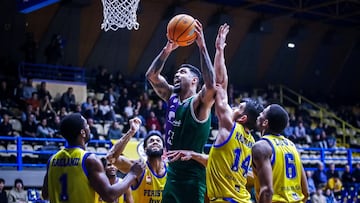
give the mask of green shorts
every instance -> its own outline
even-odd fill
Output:
[[[178,180],[170,180],[168,179],[165,185],[164,191],[163,192],[162,203],[204,203],[204,199],[206,188],[206,184],[202,183],[201,181],[189,180],[180,181]]]

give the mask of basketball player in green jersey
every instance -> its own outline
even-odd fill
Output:
[[[200,71],[195,67],[189,64],[182,64],[174,76],[174,84],[170,85],[162,75],[160,75],[167,58],[179,46],[169,40],[166,45],[152,63],[147,71],[146,76],[149,81],[160,98],[168,102],[165,141],[167,150],[175,150],[186,149],[201,153],[208,138],[210,131],[210,118],[211,108],[214,102],[214,92],[215,80],[213,67],[207,49],[201,23],[195,19],[195,31],[197,35],[196,43],[199,49],[200,55],[200,61],[202,74],[205,84],[198,93],[197,89],[200,85],[201,75]],[[163,194],[163,203],[203,203],[206,186],[205,167],[201,164],[193,160],[187,161],[177,161],[169,163],[167,179]]]
[[[49,159],[46,173],[43,184],[42,193],[44,199],[48,199],[53,203],[75,203],[84,202],[91,203],[95,202],[95,191],[99,194],[104,201],[111,202],[115,201],[118,197],[124,194],[132,184],[136,183],[136,178],[140,176],[145,166],[142,162],[138,161],[134,162],[128,174],[124,177],[123,181],[111,185],[100,160],[93,154],[85,150],[85,146],[90,138],[90,129],[85,118],[78,113],[74,113],[63,118],[60,127],[60,131],[62,135],[66,140],[68,144],[65,148],[60,150]]]
[[[225,24],[220,26],[215,44],[216,48],[214,63],[214,67],[216,75],[216,88],[215,111],[219,121],[219,133],[210,151],[209,156],[183,150],[177,151],[170,151],[167,155],[172,160],[180,158],[185,161],[190,158],[198,161],[207,166],[206,171],[207,194],[211,202],[230,202],[251,203],[250,195],[246,188],[247,178],[248,171],[251,163],[251,148],[255,142],[250,132],[256,125],[256,118],[263,109],[262,105],[255,101],[250,99],[244,99],[239,106],[232,109],[228,103],[228,97],[227,93],[228,79],[224,56],[224,52],[226,37],[229,31],[229,26]]]
[[[151,202],[162,202],[162,193],[165,185],[167,173],[167,169],[165,161],[162,158],[164,146],[164,141],[160,132],[150,132],[144,139],[143,145],[147,156],[146,167],[143,172],[141,176],[137,179],[137,183],[131,186],[132,192],[132,196],[135,202],[142,202],[146,203]],[[129,121],[130,125],[130,129],[126,135],[121,138],[114,144],[110,150],[107,155],[107,159],[111,161],[120,171],[127,174],[132,164],[132,161],[121,155],[131,137],[138,131],[142,121],[138,118],[134,118]]]
[[[257,202],[265,203],[278,202],[306,202],[308,198],[308,185],[304,169],[301,162],[300,156],[294,143],[280,134],[284,130],[288,123],[288,112],[281,106],[277,104],[272,104],[267,106],[257,119],[257,125],[262,135],[261,139],[253,146],[252,151],[253,160],[252,161],[252,167],[254,175],[254,184]]]

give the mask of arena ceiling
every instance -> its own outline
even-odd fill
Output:
[[[201,21],[204,26],[205,35],[211,59],[215,54],[214,43],[218,26],[226,21],[231,27],[227,42],[225,55],[231,83],[241,87],[264,87],[269,84],[283,84],[306,95],[318,96],[320,100],[337,100],[343,103],[360,101],[360,1],[356,0],[141,0],[137,14],[140,27],[137,31],[123,29],[105,32],[100,29],[103,18],[101,0],[65,0],[26,14],[19,13],[14,0],[5,0],[0,3],[1,16],[0,22],[7,26],[10,24],[12,29],[4,29],[0,34],[2,46],[1,57],[11,54],[18,55],[17,59],[22,60],[17,48],[24,42],[24,32],[32,32],[39,44],[38,53],[38,63],[45,63],[43,51],[54,33],[62,34],[65,42],[62,64],[92,68],[103,65],[113,72],[120,71],[129,76],[143,76],[148,66],[166,43],[166,25],[171,17],[180,13],[188,13]],[[184,62],[192,63],[198,66],[199,60],[196,44],[179,49],[169,57],[164,72],[171,78],[176,66]],[[289,48],[288,43],[295,43],[295,48]]]

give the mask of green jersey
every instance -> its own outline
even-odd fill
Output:
[[[178,95],[174,94],[169,98],[168,107],[166,142],[168,150],[191,150],[200,153],[202,153],[210,132],[210,123],[211,121],[210,116],[205,120],[201,121],[196,118],[193,107],[193,96],[181,102]],[[185,178],[194,178],[200,181],[205,181],[205,167],[199,163],[193,160],[187,161],[180,161],[182,160],[169,163],[168,179],[178,179],[182,180]]]

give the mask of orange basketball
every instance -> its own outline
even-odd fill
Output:
[[[175,16],[169,21],[169,22],[167,26],[167,36],[169,40],[173,41],[180,46],[187,46],[193,43],[196,39],[197,35],[195,31],[195,21],[193,17],[189,15],[185,14],[180,14]]]

